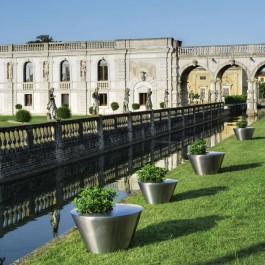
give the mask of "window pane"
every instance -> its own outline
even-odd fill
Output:
[[[108,79],[108,65],[106,61],[107,60],[101,60],[100,62],[99,60],[98,67],[98,81],[107,81]]]
[[[25,94],[24,98],[25,100],[25,101],[24,105],[27,106],[32,106],[32,94]]]
[[[65,82],[70,81],[70,66],[68,61],[64,61],[63,63],[62,61],[61,68],[61,81]]]
[[[24,73],[25,79],[24,77],[24,82],[33,82],[33,66],[31,62],[29,62],[25,64]]]
[[[146,105],[147,95],[147,93],[139,93],[139,101],[140,105]]]
[[[63,104],[67,104],[69,107],[69,94],[62,94],[61,97],[61,102],[62,106]]]
[[[99,94],[100,100],[100,106],[106,106],[107,104],[107,94],[103,93],[105,94]]]

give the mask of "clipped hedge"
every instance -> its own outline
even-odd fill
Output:
[[[15,116],[16,120],[16,121],[21,122],[28,122],[30,121],[32,117],[29,111],[21,109],[22,110],[19,110],[17,111]]]
[[[61,119],[67,119],[71,118],[72,114],[71,116],[71,111],[68,106],[62,106],[58,108],[57,113],[57,117]]]
[[[138,103],[133,103],[132,106],[133,111],[134,110],[138,110],[140,108],[140,104]]]
[[[225,99],[225,104],[229,104],[242,103],[246,103],[247,97],[247,95],[235,95],[233,96],[226,96]]]

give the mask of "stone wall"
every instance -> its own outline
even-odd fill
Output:
[[[0,128],[0,180],[11,179],[19,175],[54,167],[90,156],[115,149],[176,131],[193,127],[222,117],[224,107],[223,103],[214,103],[210,104],[148,111],[123,114],[111,115],[80,119],[63,121],[50,122],[38,124]]]

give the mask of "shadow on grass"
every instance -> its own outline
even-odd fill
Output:
[[[216,187],[206,188],[195,190],[193,190],[177,194],[173,195],[171,201],[179,201],[196,198],[205,196],[209,196],[217,194],[219,192],[226,190],[228,190],[228,188],[224,186],[218,186]]]
[[[151,244],[169,240],[183,236],[201,231],[206,231],[216,226],[217,222],[224,219],[224,217],[218,216],[205,216],[207,217],[202,217],[194,219],[188,219],[172,220],[158,223],[147,226],[147,227],[137,231],[136,233],[131,247],[137,247],[142,246],[147,244]]]
[[[214,260],[197,263],[194,265],[208,265],[225,264],[229,262],[235,261],[239,262],[240,259],[245,258],[249,256],[259,252],[263,252],[265,247],[265,242],[261,242],[261,243],[253,245],[247,248],[242,249],[235,253],[232,253],[226,256],[221,257]]]
[[[248,164],[245,164],[235,165],[227,167],[222,167],[219,171],[219,173],[222,173],[234,171],[238,171],[254,168],[258,167],[263,165],[263,163],[252,163]]]
[[[253,137],[252,140],[264,140],[265,138],[265,137]]]

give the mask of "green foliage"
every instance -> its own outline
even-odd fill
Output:
[[[22,109],[22,105],[20,104],[16,104],[15,107],[17,110],[21,110]]]
[[[73,201],[74,205],[76,203],[77,211],[82,214],[89,213],[101,213],[106,212],[112,210],[113,206],[115,205],[114,200],[114,199],[117,195],[116,191],[114,189],[110,188],[101,188],[97,186],[93,187],[86,187]]]
[[[238,121],[237,120],[236,126],[239,128],[246,128],[248,125],[248,121],[246,119],[242,119]]]
[[[194,94],[194,99],[199,99],[200,97],[198,93]]]
[[[143,182],[162,182],[164,178],[168,171],[168,170],[165,169],[160,167],[156,167],[155,165],[149,164],[145,164],[141,169],[137,170],[136,174],[138,175],[138,181]]]
[[[260,82],[259,85],[259,98],[265,98],[265,83],[264,82]]]
[[[241,103],[245,103],[247,99],[247,95],[235,95],[233,96],[226,96],[225,99],[225,104],[230,104]]]
[[[160,102],[160,108],[164,108],[165,106],[164,102]]]
[[[133,103],[132,106],[133,111],[134,110],[138,110],[140,108],[140,104],[138,103]]]
[[[62,106],[58,108],[57,113],[57,117],[61,119],[67,119],[71,118],[71,111],[68,106]]]
[[[119,109],[119,104],[116,102],[112,102],[111,105],[112,110],[115,111]]]
[[[189,149],[189,153],[193,155],[198,155],[205,154],[207,149],[206,141],[203,139],[199,139],[195,140],[190,146]]]
[[[69,104],[64,103],[63,105],[62,103],[62,107],[66,107],[69,108]]]
[[[27,42],[29,43],[44,43],[53,42],[53,38],[48,35],[40,35],[36,37],[36,40],[32,41]]]
[[[16,121],[21,122],[29,122],[31,119],[32,118],[30,112],[26,110],[20,109],[22,110],[19,110],[17,111],[15,116],[16,120]]]
[[[89,112],[92,116],[93,112],[93,106],[89,107]]]

